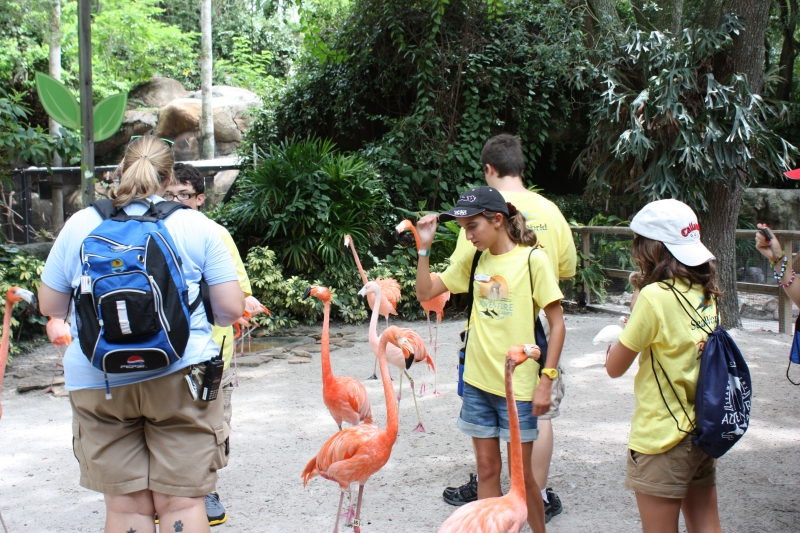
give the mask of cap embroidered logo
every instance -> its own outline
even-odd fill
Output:
[[[456,210],[452,213],[456,216],[463,216],[467,214],[467,211],[465,210]]]
[[[697,232],[699,237],[700,229],[699,224],[695,222],[691,222],[689,225],[681,230],[681,235],[684,237],[689,237],[692,233]]]
[[[477,198],[476,196],[472,195],[462,195],[460,198],[460,200],[462,200],[466,202],[475,202]]]

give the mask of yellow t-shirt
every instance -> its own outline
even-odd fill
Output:
[[[567,222],[557,206],[552,202],[540,195],[532,192],[516,192],[500,191],[504,198],[525,214],[528,227],[536,232],[540,247],[546,254],[551,266],[551,271],[557,274],[559,278],[572,278],[575,274],[577,256],[572,233]],[[475,248],[465,237],[463,229],[459,233],[456,249],[451,257],[451,263],[455,262],[460,256]]]
[[[246,296],[252,295],[252,289],[244,266],[235,243],[227,229],[217,223],[220,234],[225,245],[230,253],[236,267],[239,282],[242,290]],[[224,327],[212,326],[212,340],[219,346],[221,345],[225,336],[225,344],[223,352],[224,368],[228,368],[233,355],[233,340],[234,332],[232,326]]]
[[[680,424],[681,430],[690,431],[695,421],[694,402],[700,367],[700,349],[708,337],[707,333],[694,325],[686,310],[707,330],[713,330],[717,324],[717,311],[715,299],[705,300],[702,287],[696,284],[690,289],[687,281],[678,279],[675,288],[682,292],[690,304],[671,291],[664,282],[651,284],[642,289],[628,322],[619,340],[627,348],[639,352],[639,367],[634,383],[636,407],[632,420],[628,448],[646,454],[660,454],[669,450],[687,436],[678,429],[666,406],[659,390],[659,383],[670,409]],[[674,394],[663,371],[665,371],[675,390]],[[655,352],[656,360],[651,360],[651,350]],[[654,362],[658,384],[653,374]],[[689,416],[689,420],[680,405],[682,404]]]
[[[490,393],[505,397],[505,358],[509,347],[516,344],[535,343],[534,330],[534,320],[540,309],[563,298],[556,279],[551,270],[546,254],[540,250],[517,245],[511,252],[496,256],[486,249],[479,259],[476,271],[476,278],[489,281],[472,281],[474,298],[471,312],[470,335],[467,349],[464,380],[475,387]],[[451,293],[466,293],[469,289],[471,266],[476,250],[473,246],[470,251],[448,267],[439,277]],[[529,359],[514,371],[514,391],[518,401],[531,401],[538,381],[538,363]],[[533,295],[531,295],[531,276],[533,284]],[[530,255],[530,266],[525,265]]]

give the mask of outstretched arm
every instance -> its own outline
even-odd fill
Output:
[[[780,280],[781,285],[783,286],[786,293],[795,305],[800,306],[800,282],[796,283],[792,282],[794,276],[792,269],[791,250],[787,253],[782,251],[781,244],[775,236],[769,241],[758,231],[755,238],[757,250],[771,262],[775,276],[780,276],[784,263],[786,266],[784,273]],[[757,224],[759,229],[764,228],[768,229],[766,224]]]
[[[427,301],[439,295],[444,293],[448,290],[440,278],[431,279],[430,272],[429,255],[419,255],[416,281],[417,299],[421,302]],[[424,217],[419,220],[416,227],[420,240],[420,251],[425,251],[430,252],[437,226],[437,215],[431,214]]]

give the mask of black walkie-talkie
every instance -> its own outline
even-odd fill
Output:
[[[222,378],[224,368],[223,353],[225,338],[224,336],[222,342],[218,356],[209,360],[206,364],[204,377],[200,397],[204,401],[214,401],[217,397]]]

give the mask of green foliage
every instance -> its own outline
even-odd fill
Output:
[[[514,3],[464,1],[382,2],[375,0],[356,0],[343,24],[318,17],[308,51],[276,112],[258,118],[272,123],[253,126],[263,137],[251,139],[259,144],[287,136],[330,136],[344,149],[357,149],[377,166],[398,207],[415,210],[420,200],[428,210],[438,209],[442,202],[452,201],[465,184],[482,179],[479,158],[484,141],[493,134],[506,130],[521,135],[529,165],[536,161],[551,126],[565,123],[572,110],[572,95],[567,87],[582,87],[586,67],[580,9],[569,11],[562,3],[527,0]]]
[[[374,169],[364,160],[354,155],[345,155],[336,150],[330,141],[313,138],[307,141],[286,140],[278,144],[271,144],[264,149],[258,167],[244,170],[238,181],[236,194],[228,215],[248,235],[260,237],[263,243],[278,251],[280,261],[293,273],[311,274],[321,271],[325,266],[340,263],[345,257],[344,236],[349,234],[357,245],[374,242],[381,228],[388,205],[388,199]]]
[[[622,41],[607,52],[612,59],[602,69],[601,78],[605,91],[593,105],[589,144],[580,157],[580,168],[588,177],[588,193],[596,197],[623,191],[647,200],[670,197],[680,199],[700,210],[706,209],[705,188],[712,181],[731,183],[744,175],[751,181],[763,175],[778,175],[790,165],[798,150],[773,131],[773,126],[788,119],[788,108],[751,92],[746,77],[736,74],[727,80],[717,80],[713,74],[714,63],[724,59],[732,43],[732,36],[745,28],[736,15],[726,16],[717,30],[686,29],[678,36],[657,32],[631,31]]]

